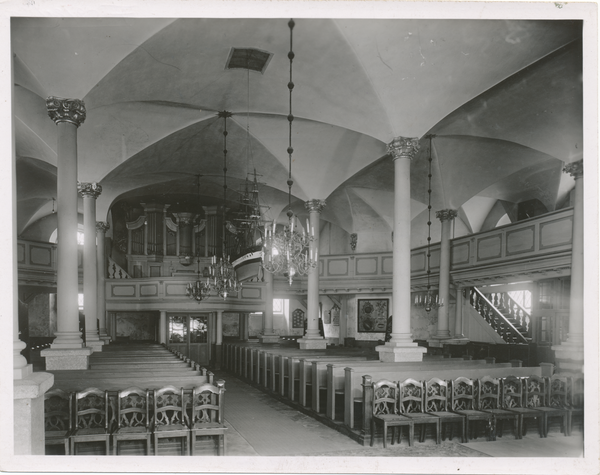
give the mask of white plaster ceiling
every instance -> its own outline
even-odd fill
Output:
[[[537,198],[550,210],[562,205],[574,182],[561,171],[563,163],[582,158],[582,92],[581,23],[572,21],[486,20],[360,20],[298,19],[294,30],[293,97],[293,203],[301,213],[303,200],[316,198],[328,200],[322,217],[349,232],[389,232],[393,210],[393,165],[385,147],[395,136],[420,137],[421,149],[411,166],[411,207],[414,220],[422,219],[427,200],[428,134],[433,134],[432,209],[457,208],[461,214],[460,233],[479,230],[498,199],[511,204]],[[98,219],[105,219],[116,199],[157,194],[165,200],[176,194],[178,199],[199,199],[195,175],[201,175],[200,200],[214,200],[222,183],[223,121],[215,116],[223,109],[235,114],[228,122],[228,173],[231,191],[255,168],[261,176],[263,201],[271,207],[271,218],[277,218],[287,205],[289,40],[288,19],[136,19],[14,18],[12,23],[15,129],[18,189],[18,233],[51,211],[51,198],[56,196],[56,128],[46,113],[45,100],[48,95],[84,99],[88,117],[78,130],[78,174],[81,181],[99,181],[105,189],[97,201]],[[231,47],[251,47],[274,53],[264,74],[224,68]]]

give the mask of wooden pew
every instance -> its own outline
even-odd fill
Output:
[[[306,395],[308,383],[311,385],[311,407],[315,412],[319,413],[321,409],[320,400],[321,390],[327,390],[327,365],[336,363],[347,364],[362,361],[367,361],[367,356],[341,356],[330,356],[332,357],[312,358],[304,358],[299,360],[299,403],[306,406]]]
[[[517,368],[508,363],[488,364],[477,367],[441,368],[405,368],[393,370],[382,370],[378,372],[366,372],[371,376],[373,381],[384,379],[395,381],[402,381],[408,378],[419,380],[428,380],[434,377],[446,380],[452,380],[462,376],[472,379],[478,379],[485,376],[490,376],[494,378],[500,378],[510,375],[519,376],[541,375],[541,367],[525,367]],[[354,401],[363,402],[362,377],[365,373],[363,368],[346,367],[345,372],[344,413],[344,423],[350,428],[354,428]],[[364,406],[360,406],[362,413],[360,420],[365,421]]]
[[[332,363],[326,365],[326,414],[329,419],[335,420],[336,408],[336,395],[344,395],[345,387],[345,368],[348,366],[358,367],[359,366],[365,366],[365,374],[371,371],[381,370],[385,368],[393,369],[426,367],[439,367],[443,368],[461,365],[469,364],[473,366],[485,365],[487,361],[483,360],[468,361],[461,358],[453,358],[439,359],[433,358],[431,359],[425,359],[420,362],[399,362],[385,363],[377,361],[370,361],[360,365],[354,364],[350,365],[343,363]]]

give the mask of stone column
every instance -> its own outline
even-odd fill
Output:
[[[107,266],[105,254],[105,234],[109,227],[108,223],[97,221],[96,224],[97,248],[97,315],[99,322],[99,337],[105,344],[109,343],[111,339],[107,332],[106,303],[106,270]]]
[[[421,361],[426,348],[420,347],[413,342],[411,330],[411,291],[410,286],[411,280],[410,245],[411,223],[410,198],[410,161],[416,154],[419,148],[418,139],[414,138],[397,137],[388,146],[388,152],[394,161],[395,177],[393,254],[392,332],[390,341],[376,347],[381,361],[389,362],[408,361]]]
[[[450,260],[451,256],[450,245],[450,238],[452,222],[457,215],[457,210],[447,209],[436,212],[436,216],[441,222],[441,241],[439,283],[438,293],[440,301],[443,305],[438,308],[438,316],[437,331],[433,338],[436,339],[448,339],[451,337],[449,329],[449,296],[450,274]]]
[[[218,309],[216,316],[216,343],[215,348],[216,346],[215,363],[215,369],[219,370],[221,369],[222,353],[222,329],[223,311]]]
[[[326,349],[326,340],[320,335],[318,323],[319,315],[319,274],[318,255],[320,228],[320,214],[326,205],[324,200],[313,199],[306,202],[305,207],[309,211],[310,223],[310,230],[306,230],[315,238],[310,244],[310,254],[317,263],[317,267],[308,274],[307,293],[307,327],[306,334],[298,341],[300,349]]]
[[[97,183],[78,183],[78,192],[83,197],[84,213],[84,256],[83,260],[84,272],[84,310],[86,326],[86,347],[92,348],[93,351],[101,351],[104,341],[99,339],[97,314],[98,306],[98,274],[97,261],[98,255],[96,239],[96,200],[102,191],[102,187]]]
[[[347,326],[348,302],[348,297],[349,296],[345,295],[340,296],[341,304],[340,312],[339,329],[339,345],[341,346],[345,345],[345,340],[347,336],[348,332]]]
[[[18,291],[6,282],[0,289],[0,295],[3,307],[3,317],[12,314],[13,354],[13,413],[14,419],[13,430],[8,427],[3,428],[7,434],[13,433],[13,445],[14,455],[44,455],[45,451],[44,436],[44,395],[52,386],[54,382],[54,375],[46,372],[33,372],[33,367],[20,352],[27,346],[24,342],[20,340],[18,301]],[[18,283],[17,258],[17,233],[8,233],[8,237],[0,242],[0,248],[12,272],[12,282]],[[7,187],[9,196],[16,203],[15,168],[12,166],[12,187]],[[7,376],[2,382],[2,387],[8,392],[9,383]],[[11,408],[5,406],[4,410],[9,413]],[[9,445],[7,452],[11,451]]]
[[[562,171],[570,174],[575,180],[573,211],[572,245],[571,280],[569,323],[568,338],[563,344],[552,346],[555,354],[558,371],[578,372],[583,370],[584,348],[583,334],[584,328],[583,318],[584,300],[584,262],[583,247],[584,243],[583,214],[584,197],[583,182],[583,159],[567,164]]]
[[[163,310],[160,311],[159,324],[159,343],[162,344],[166,344],[167,342],[167,312]]]
[[[264,288],[265,310],[263,314],[263,333],[258,338],[261,343],[277,343],[279,340],[279,336],[274,333],[273,326],[273,300],[274,292],[273,288],[274,277],[272,273],[263,271],[265,287]]]
[[[249,313],[245,312],[241,312],[239,313],[240,335],[240,340],[244,341],[248,341],[249,337]]]
[[[63,99],[50,96],[47,100],[48,114],[57,125],[57,201],[58,209],[57,218],[58,222],[57,269],[57,312],[58,316],[56,336],[50,348],[42,351],[40,355],[46,358],[46,370],[88,369],[89,356],[92,352],[91,348],[83,348],[83,342],[79,331],[77,231],[78,227],[77,162],[77,128],[85,120],[86,114],[84,103],[76,99]]]
[[[463,308],[464,302],[463,293],[464,289],[459,287],[456,292],[456,310],[455,329],[453,339],[464,339],[463,328]]]

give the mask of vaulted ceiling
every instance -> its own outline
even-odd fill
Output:
[[[414,245],[424,244],[428,156],[433,156],[432,209],[458,208],[457,235],[471,233],[496,224],[507,209],[520,202],[537,199],[550,211],[563,205],[574,181],[562,171],[563,163],[581,159],[583,134],[582,51],[581,21],[525,20],[358,20],[296,19],[293,41],[293,194],[294,208],[301,214],[304,200],[316,198],[328,201],[322,218],[349,232],[389,233],[393,225],[393,163],[385,148],[395,136],[420,137],[422,147],[410,166]],[[154,195],[160,200],[211,202],[222,195],[223,119],[217,118],[218,111],[232,111],[227,137],[229,190],[235,190],[254,168],[260,174],[262,202],[270,207],[267,218],[284,220],[287,202],[289,41],[288,19],[142,19],[12,18],[18,233],[51,212],[56,192],[56,127],[47,114],[45,100],[50,95],[84,100],[88,118],[78,130],[78,180],[100,182],[104,190],[97,202],[98,220],[105,220],[116,200]],[[273,53],[264,73],[225,67],[232,47],[253,48]]]

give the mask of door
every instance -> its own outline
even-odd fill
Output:
[[[169,315],[169,332],[168,339],[170,347],[184,354],[197,363],[203,365],[208,365],[210,358],[210,347],[208,339],[209,331],[209,314],[188,314],[179,313]]]

